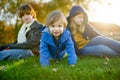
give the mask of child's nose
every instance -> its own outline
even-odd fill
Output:
[[[55,30],[58,30],[60,28],[56,27],[55,26]]]

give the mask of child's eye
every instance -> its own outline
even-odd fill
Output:
[[[52,27],[55,27],[53,24]]]
[[[21,19],[24,15],[25,14],[20,14]]]
[[[58,27],[63,27],[60,25],[58,25]]]
[[[79,17],[77,18],[84,18],[81,16]]]
[[[29,12],[24,13],[27,15],[28,15],[31,13]]]

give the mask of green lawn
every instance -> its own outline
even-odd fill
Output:
[[[39,62],[39,58],[37,57],[32,57],[30,58],[18,60],[8,61],[1,61],[0,64],[0,80],[120,80],[120,58],[118,57],[105,58],[105,57],[100,58],[98,57],[79,57],[78,60],[77,65],[76,63],[75,67],[72,67],[67,64],[67,58],[64,59],[59,61],[60,62],[51,61],[51,66],[46,67],[42,68]]]

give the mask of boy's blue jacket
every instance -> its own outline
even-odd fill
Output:
[[[53,38],[48,29],[47,27],[46,30],[45,28],[42,32],[42,35],[40,47],[40,62],[42,66],[50,65],[49,64],[49,60],[50,58],[57,59],[63,58],[63,57],[66,51],[68,55],[68,64],[75,64],[77,60],[77,57],[75,53],[74,44],[71,38],[71,34],[70,33],[66,28],[59,39],[58,44],[58,46],[56,46],[56,44],[54,42]]]

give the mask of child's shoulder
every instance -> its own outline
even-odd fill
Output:
[[[69,35],[70,33],[70,31],[66,28],[64,31],[64,33]]]
[[[45,25],[45,27],[42,31],[43,33],[46,32],[48,33],[49,31],[47,27]]]

